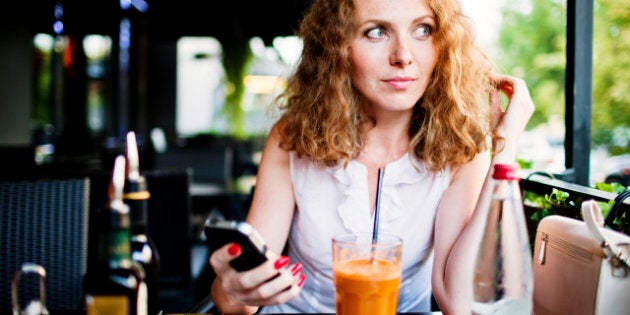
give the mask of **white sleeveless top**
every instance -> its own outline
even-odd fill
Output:
[[[290,152],[290,170],[297,205],[289,238],[289,255],[292,262],[302,262],[306,279],[303,289],[299,295],[285,304],[265,306],[263,312],[268,313],[335,313],[335,298],[332,275],[331,239],[334,235],[352,232],[362,232],[371,233],[373,222],[367,184],[367,167],[353,159],[346,168],[340,166],[331,168],[320,166],[305,158],[299,159],[294,152]],[[397,235],[403,239],[402,278],[398,302],[398,312],[427,312],[431,310],[431,273],[433,258],[433,232],[437,206],[450,181],[450,169],[440,172],[429,172],[422,163],[406,154],[402,158],[387,165],[383,176],[379,222],[379,232]]]

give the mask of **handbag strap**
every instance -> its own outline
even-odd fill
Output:
[[[617,230],[623,232],[624,227],[628,222],[628,215],[626,212],[626,222],[620,222],[619,224],[615,224],[615,219],[622,220],[624,210],[622,206],[624,200],[630,197],[630,190],[626,190],[626,191],[619,193],[615,199],[614,198],[614,203],[605,221],[605,225],[612,227]]]
[[[624,254],[615,242],[609,240],[604,231],[604,219],[600,209],[595,200],[586,200],[582,202],[582,216],[584,221],[594,237],[600,244],[607,258],[610,258],[614,266],[619,267],[630,268],[630,257]]]

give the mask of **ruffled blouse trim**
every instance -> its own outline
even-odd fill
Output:
[[[345,167],[339,166],[327,169],[343,188],[343,194],[342,199],[337,208],[338,213],[342,220],[344,226],[349,232],[358,233],[366,233],[371,232],[373,224],[372,210],[375,205],[369,205],[369,200],[367,182],[367,167],[354,159]],[[405,185],[413,185],[429,175],[424,164],[406,154],[399,159],[386,165],[382,184],[380,212],[379,217],[379,232],[397,234],[390,223],[396,220],[404,214],[405,208],[399,193]],[[436,174],[439,176],[444,174]]]

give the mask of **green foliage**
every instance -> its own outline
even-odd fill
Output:
[[[528,224],[530,231],[535,232],[538,223],[545,217],[549,215],[559,215],[576,219],[582,220],[581,211],[581,204],[583,200],[576,198],[572,198],[569,193],[553,187],[551,194],[542,195],[529,191],[525,190],[523,194],[523,201],[525,208],[529,210]],[[618,183],[614,183],[596,182],[593,188],[617,194],[630,189],[630,187],[626,187]],[[614,204],[614,199],[607,202],[596,201],[601,210],[604,217],[608,216]],[[630,233],[629,229],[623,233]]]
[[[531,169],[533,165],[533,163],[532,161],[521,158],[517,158],[517,162],[519,165],[520,169]]]
[[[527,218],[528,233],[530,238],[530,246],[534,246],[537,227],[541,220],[545,217],[551,215],[559,215],[576,219],[580,219],[580,212],[578,207],[575,202],[570,199],[569,193],[553,188],[551,194],[542,195],[526,190],[523,193],[523,203]]]
[[[244,111],[242,106],[242,102],[245,91],[244,78],[246,74],[253,57],[248,41],[240,38],[236,38],[231,40],[227,40],[223,42],[223,64],[226,72],[226,76],[229,83],[228,93],[226,97],[226,103],[224,107],[224,113],[228,118],[230,125],[230,134],[237,138],[242,138],[245,136],[244,115]]]
[[[507,5],[502,9],[503,21],[499,36],[500,53],[497,58],[499,66],[503,72],[522,78],[527,82],[536,107],[536,111],[530,120],[528,127],[532,128],[547,121],[550,115],[559,115],[564,116],[564,101],[565,57],[566,39],[565,35],[566,25],[566,7],[563,1],[531,0],[531,11],[522,9],[522,6]]]
[[[610,192],[618,194],[625,191],[626,190],[630,190],[630,187],[626,187],[619,183],[615,182],[610,183],[602,182],[597,182],[599,183],[595,183],[594,187],[597,189],[608,192]]]
[[[526,190],[524,194],[524,199],[530,207],[538,209],[529,216],[531,221],[538,222],[543,218],[549,215],[561,215],[574,218],[579,218],[579,210],[574,201],[569,200],[569,193],[553,188],[551,194],[543,196]]]
[[[621,184],[616,182],[610,183],[598,182],[593,186],[597,189],[617,194],[619,194],[627,190],[630,190],[630,187],[626,187]],[[602,210],[602,212],[605,217],[609,214],[611,210],[614,205],[614,200],[612,200],[607,203],[597,202]],[[618,224],[617,220],[615,220],[615,224]],[[630,233],[629,229],[626,233]]]
[[[553,115],[564,116],[564,88],[566,61],[566,1],[552,0],[533,0],[517,5],[513,2],[506,3],[502,11],[503,21],[499,36],[499,54],[497,61],[502,71],[523,78],[527,83],[536,106],[536,110],[528,125],[530,129],[546,121]],[[630,0],[594,0],[593,53],[593,75],[592,130],[591,147],[603,146],[613,155],[630,153],[630,71],[626,71],[630,66]]]
[[[596,146],[601,145],[607,146],[611,154],[621,154],[630,152],[630,72],[621,69],[630,69],[630,0],[596,0],[594,6],[594,27],[593,64],[593,108],[592,112],[593,132],[592,144]]]

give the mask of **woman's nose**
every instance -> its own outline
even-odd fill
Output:
[[[390,65],[403,65],[405,66],[411,64],[413,60],[412,55],[407,42],[404,38],[398,38],[397,40],[393,41],[393,45],[390,56]]]

